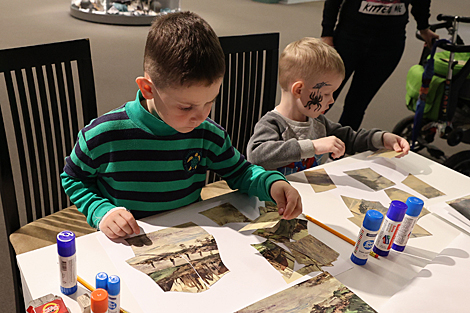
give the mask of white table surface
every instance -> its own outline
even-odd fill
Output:
[[[304,212],[356,241],[359,228],[347,219],[351,214],[341,199],[341,195],[381,202],[385,207],[391,202],[383,191],[374,192],[343,173],[347,170],[369,167],[396,183],[395,187],[406,191],[423,199],[427,208],[437,205],[446,201],[470,194],[470,178],[414,153],[400,159],[366,158],[371,152],[366,152],[312,169],[324,168],[339,188],[316,194],[306,181],[304,173],[296,173],[288,177],[292,184],[298,189],[302,196]],[[402,294],[406,292],[406,288],[413,278],[458,236],[461,231],[433,214],[427,214],[417,223],[433,234],[432,236],[410,239],[403,254],[391,250],[389,257],[377,259],[370,258],[365,266],[354,265],[349,260],[352,249],[352,245],[309,222],[309,233],[321,240],[340,253],[340,257],[353,265],[351,269],[334,276],[374,308],[379,311],[393,295],[403,289]],[[58,261],[56,245],[47,247],[16,256],[23,278],[23,284],[26,302],[50,293],[61,296],[73,313],[81,312],[75,301],[76,297],[88,291],[79,284],[78,292],[70,297],[60,294]],[[77,238],[78,274],[93,286],[96,273],[103,271],[112,274],[121,275],[120,271],[100,242],[101,232]],[[427,199],[400,183],[408,174],[412,174],[447,194],[433,199]],[[121,306],[131,312],[144,312],[125,281],[121,291]],[[196,206],[208,206],[240,197],[239,193],[226,195],[196,204]],[[185,211],[193,206],[172,212],[172,216],[179,214],[183,217]],[[430,294],[429,301],[439,301],[439,296]],[[240,308],[252,303],[240,299]],[[246,198],[246,202],[256,206],[256,200]],[[194,307],[194,312],[202,312],[206,309]],[[250,288],[249,283],[236,288]],[[464,297],[451,300],[465,302]],[[220,254],[226,263],[223,251]],[[215,286],[225,279],[225,275]],[[220,246],[219,239],[214,235]],[[470,251],[470,247],[465,250]]]

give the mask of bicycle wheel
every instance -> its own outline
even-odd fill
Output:
[[[467,176],[470,176],[470,150],[465,150],[467,151],[462,151],[455,154],[448,158],[443,164],[448,167]]]

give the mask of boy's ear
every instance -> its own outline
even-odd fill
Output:
[[[136,80],[136,82],[144,98],[148,100],[152,99],[155,97],[153,93],[152,84],[150,80],[146,77],[137,77]]]
[[[303,81],[297,81],[293,83],[291,87],[291,91],[294,97],[299,98],[301,97],[302,89],[304,88],[305,84],[304,85]]]

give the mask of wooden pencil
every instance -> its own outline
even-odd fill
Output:
[[[340,233],[328,226],[313,218],[306,214],[303,214],[307,220],[308,220],[326,230],[333,234],[349,243],[354,246],[355,246],[356,242],[351,239]],[[375,252],[371,251],[370,250],[370,255],[373,257],[378,259],[378,255]]]
[[[342,234],[333,229],[326,225],[313,218],[308,215],[304,214],[304,215],[306,218],[308,220],[312,222],[317,225],[333,234],[349,243],[354,246],[356,243],[356,242]]]
[[[81,284],[87,289],[91,292],[95,290],[95,288],[79,276],[77,274],[77,281]],[[120,308],[120,313],[130,313],[122,308]]]

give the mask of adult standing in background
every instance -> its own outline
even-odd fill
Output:
[[[344,61],[346,74],[342,84],[334,94],[335,100],[354,71],[352,82],[345,99],[343,110],[339,123],[345,126],[350,126],[357,131],[362,122],[365,111],[370,102],[380,88],[392,73],[398,64],[404,51],[406,27],[409,17],[409,7],[411,3],[411,12],[417,23],[417,27],[426,44],[431,47],[434,40],[439,36],[430,30],[428,21],[430,14],[430,0],[325,0],[322,24],[322,40],[330,45],[334,46]]]

